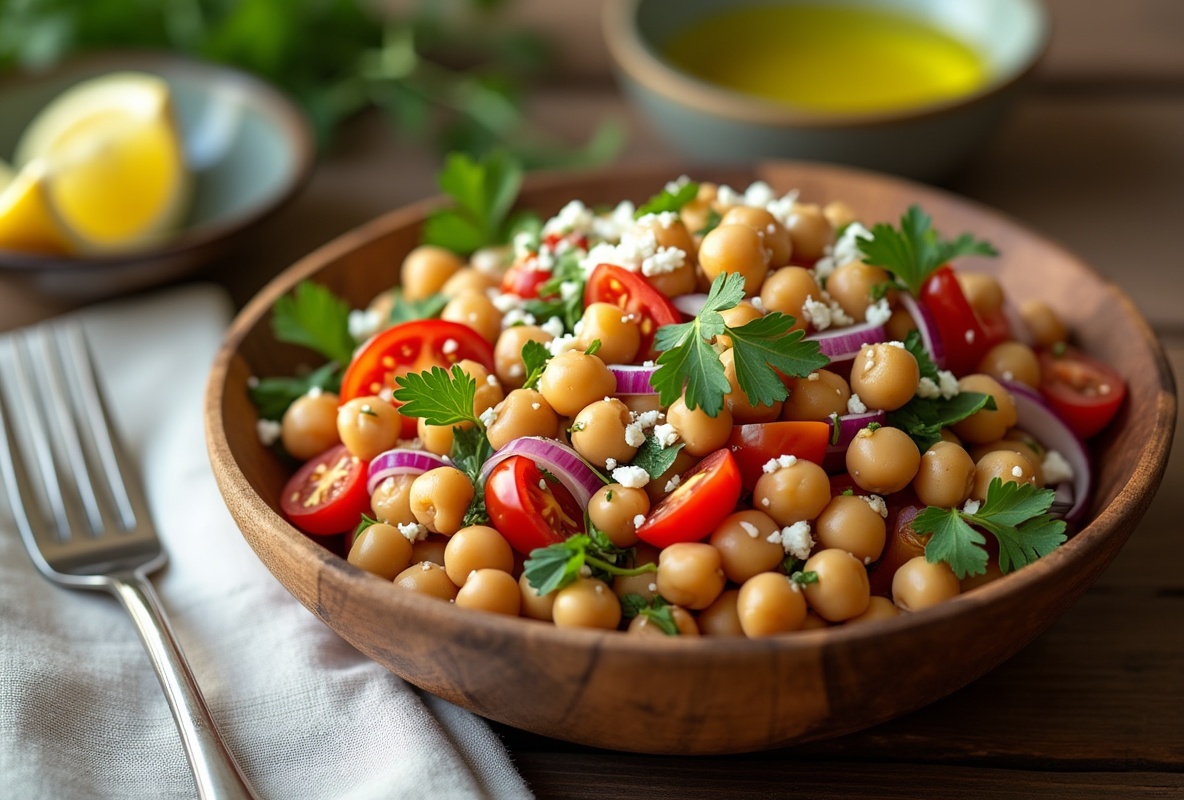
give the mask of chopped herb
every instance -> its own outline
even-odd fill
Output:
[[[438,177],[439,187],[453,200],[454,206],[435,210],[425,222],[422,236],[424,243],[440,246],[462,255],[467,255],[483,247],[505,243],[517,223],[509,214],[522,182],[523,170],[518,162],[501,152],[494,152],[479,161],[464,153],[450,153]]]
[[[939,370],[924,346],[919,331],[911,330],[907,334],[903,343],[906,350],[912,354],[917,362],[919,370],[919,377],[928,378],[936,383],[940,381]]]
[[[813,571],[795,571],[790,575],[790,579],[795,583],[799,585],[805,585],[817,583],[819,579],[817,572]]]
[[[341,367],[335,362],[329,362],[304,376],[263,378],[248,389],[249,395],[261,419],[280,421],[290,404],[314,388],[335,393],[339,390],[342,372]]]
[[[357,538],[364,531],[372,525],[378,524],[378,520],[363,513],[360,521],[353,533],[355,542]]]
[[[525,302],[525,310],[533,316],[539,324],[551,318],[558,318],[562,321],[567,332],[573,332],[584,312],[584,300],[586,277],[580,263],[581,250],[572,249],[556,254],[551,277],[539,287],[539,297]]]
[[[645,439],[629,465],[643,468],[652,480],[661,476],[672,466],[679,452],[683,447],[685,443],[680,441],[670,446],[664,447],[660,444],[654,434],[651,432],[646,434]]]
[[[993,398],[990,394],[971,392],[961,392],[950,398],[927,398],[915,396],[903,407],[888,413],[887,418],[889,426],[900,428],[908,433],[922,453],[941,439],[941,430],[965,419],[982,409],[995,410],[996,406]]]
[[[628,593],[621,598],[622,614],[627,619],[632,619],[639,616],[645,618],[663,633],[669,636],[676,636],[681,634],[673,615],[673,607],[659,594],[648,600],[636,593]]]
[[[461,523],[465,526],[490,523],[485,503],[484,481],[481,475],[481,468],[494,452],[485,433],[480,427],[453,426],[453,441],[450,453],[451,464],[468,476],[474,487],[474,495]]]
[[[999,544],[999,565],[1002,572],[1007,573],[1033,562],[1066,541],[1065,521],[1053,519],[1047,512],[1056,496],[1052,489],[1041,489],[1029,483],[1004,482],[998,477],[989,484],[986,499],[974,514],[962,510],[931,507],[925,509],[913,520],[913,529],[920,534],[931,534],[925,549],[926,559],[931,563],[946,562],[958,578],[985,573],[988,561],[984,535],[974,528],[980,528],[994,535]]]
[[[718,336],[725,333],[732,339],[737,383],[753,405],[770,405],[787,397],[788,392],[781,376],[802,377],[829,364],[816,341],[802,341],[803,331],[790,331],[795,321],[793,317],[774,312],[735,328],[726,325],[720,312],[735,307],[744,297],[744,277],[737,273],[725,273],[714,280],[702,310],[696,318],[688,322],[662,326],[657,330],[655,344],[662,352],[651,380],[663,406],[668,406],[684,393],[688,409],[702,408],[711,418],[717,416],[731,387],[725,375],[724,367],[711,343]]]
[[[648,214],[655,214],[665,212],[677,212],[697,197],[699,184],[695,182],[687,182],[680,185],[673,191],[668,187],[652,197],[635,211],[634,218],[639,219]]]
[[[349,305],[323,285],[306,280],[296,285],[292,293],[279,298],[273,306],[271,325],[277,341],[304,346],[342,365],[349,364],[357,343],[349,331]]]
[[[587,565],[596,573],[608,576],[630,576],[656,572],[657,564],[648,563],[633,567],[623,567],[618,565],[631,551],[615,547],[604,533],[588,525],[589,533],[574,535],[563,542],[532,550],[524,564],[524,573],[530,586],[542,596],[571,584],[579,577],[581,567]]]
[[[913,204],[901,217],[899,229],[885,223],[875,224],[871,230],[872,238],[861,241],[859,246],[864,255],[864,261],[871,265],[883,267],[893,274],[897,282],[915,296],[920,296],[923,284],[933,272],[956,257],[967,255],[997,256],[997,251],[987,242],[974,239],[971,234],[963,234],[953,241],[941,239],[931,225],[931,217]]]
[[[693,233],[697,236],[702,237],[716,228],[722,220],[722,216],[718,211],[713,208],[709,208],[707,214],[703,227]]]
[[[483,424],[474,411],[476,380],[465,372],[460,365],[453,365],[450,373],[437,365],[426,371],[411,373],[396,378],[397,388],[393,394],[394,398],[402,402],[401,412],[407,416],[423,418],[427,424],[444,426],[468,422],[483,430]]]
[[[526,340],[521,352],[526,378],[523,388],[528,389],[535,389],[545,369],[546,365],[552,357],[550,350],[545,345],[533,340]]]
[[[601,349],[602,343],[600,339],[594,339],[584,351],[585,355],[593,355]]]

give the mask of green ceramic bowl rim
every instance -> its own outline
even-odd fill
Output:
[[[310,122],[294,102],[275,86],[243,70],[170,52],[145,50],[141,51],[110,51],[69,58],[47,70],[24,74],[12,74],[0,80],[0,93],[21,83],[48,81],[73,74],[86,75],[119,70],[163,70],[183,71],[205,78],[233,82],[243,87],[252,104],[276,122],[292,148],[294,158],[280,186],[263,202],[230,216],[182,230],[162,244],[125,253],[76,256],[31,253],[0,249],[0,270],[59,272],[81,269],[101,269],[103,265],[129,266],[138,263],[168,259],[207,247],[254,225],[275,212],[291,199],[310,177],[316,157],[316,143]]]
[[[648,89],[669,100],[712,115],[741,122],[781,127],[832,129],[864,128],[913,122],[939,116],[952,114],[994,98],[1017,85],[1035,69],[1047,52],[1051,36],[1050,16],[1043,0],[1020,0],[1028,5],[1036,15],[1038,27],[1036,42],[1021,68],[996,77],[979,90],[950,100],[897,111],[856,114],[833,114],[812,112],[732,91],[692,77],[678,70],[657,56],[641,35],[636,24],[639,6],[647,0],[605,0],[602,16],[602,27],[609,54],[623,73]]]

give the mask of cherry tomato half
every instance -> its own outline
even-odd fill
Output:
[[[822,465],[828,449],[830,430],[829,423],[814,421],[783,421],[777,422],[735,425],[727,442],[727,447],[735,459],[741,475],[743,487],[749,491],[753,490],[767,462],[782,455],[790,455]]]
[[[569,491],[561,483],[545,477],[534,461],[524,456],[512,456],[499,463],[490,472],[485,481],[485,504],[492,524],[517,552],[527,555],[534,549],[561,542],[573,535],[584,532],[583,512]]]
[[[1120,375],[1110,367],[1072,348],[1065,348],[1055,353],[1050,350],[1041,350],[1038,354],[1041,371],[1040,392],[1053,410],[1077,435],[1084,439],[1094,436],[1107,426],[1117,413],[1126,395],[1126,384]]]
[[[657,354],[652,345],[657,328],[664,325],[680,323],[683,316],[667,297],[654,287],[642,276],[615,265],[602,263],[593,270],[587,282],[585,292],[585,306],[597,302],[604,302],[616,305],[628,313],[636,315],[639,321],[641,336],[638,360],[657,358]]]
[[[674,543],[698,541],[711,534],[727,515],[732,513],[741,493],[741,475],[735,459],[726,446],[710,454],[682,476],[679,485],[653,508],[636,532],[640,539],[658,547],[665,547]]]
[[[1007,324],[1000,325],[993,320],[990,327],[985,326],[966,298],[951,267],[945,264],[930,275],[923,284],[919,300],[932,314],[943,348],[946,368],[959,376],[974,372],[985,353],[993,346],[1007,337]]]
[[[357,525],[363,513],[370,510],[370,497],[366,487],[367,463],[351,455],[344,445],[336,445],[303,465],[288,481],[280,498],[280,510],[288,521],[306,533],[314,535],[341,534]]]
[[[522,259],[518,260],[508,268],[503,276],[500,286],[501,293],[512,294],[525,299],[535,298],[539,296],[540,287],[553,277],[550,271],[538,268],[536,255],[532,254]]]
[[[465,358],[479,362],[492,373],[494,368],[494,358],[492,346],[474,330],[463,324],[436,319],[402,322],[375,335],[358,349],[343,376],[339,396],[342,403],[359,396],[377,395],[401,406],[391,396],[396,387],[395,379],[409,373],[427,370],[435,366],[447,368]],[[403,438],[414,438],[416,430],[416,418],[405,417],[403,423]]]

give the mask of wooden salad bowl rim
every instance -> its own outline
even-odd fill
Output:
[[[206,439],[215,475],[231,514],[260,559],[299,601],[359,650],[417,686],[491,719],[545,735],[596,747],[650,753],[713,754],[767,749],[858,730],[903,714],[949,694],[1001,663],[1038,635],[1076,600],[1112,560],[1142,517],[1163,477],[1175,423],[1176,397],[1172,374],[1156,336],[1125,294],[1065,249],[992,210],[939,189],[864,171],[822,164],[775,160],[740,169],[679,164],[532,176],[522,192],[520,205],[553,214],[570,198],[600,203],[625,198],[642,201],[680,173],[741,188],[758,177],[782,192],[798,187],[804,201],[846,200],[865,221],[895,221],[910,203],[920,203],[947,237],[968,230],[993,242],[1003,254],[997,268],[1006,290],[1037,293],[1067,320],[1082,348],[1114,366],[1128,380],[1128,401],[1113,426],[1093,443],[1097,473],[1089,523],[1063,546],[1034,564],[926,611],[859,626],[841,626],[758,640],[700,638],[659,640],[601,631],[561,629],[549,624],[468,610],[391,587],[389,582],[363,572],[289,525],[276,510],[277,495],[291,468],[258,442],[246,385],[252,375],[288,374],[310,354],[273,343],[268,322],[272,304],[303,279],[315,278],[358,305],[394,283],[400,257],[418,241],[419,224],[440,199],[427,200],[380,216],[311,253],[270,282],[235,318],[212,367],[205,398]]]

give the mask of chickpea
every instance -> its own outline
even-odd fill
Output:
[[[685,447],[679,451],[670,467],[656,478],[650,480],[644,488],[651,501],[651,506],[656,505],[676,488],[682,475],[694,465],[696,459],[686,451]]]
[[[976,464],[970,497],[981,502],[986,499],[988,488],[993,479],[997,478],[1003,483],[1026,483],[1037,485],[1036,476],[1029,460],[1014,450],[999,450],[986,453]]]
[[[985,444],[1001,438],[1017,421],[1017,413],[1014,400],[1010,393],[991,376],[980,374],[971,374],[958,380],[959,391],[990,394],[994,401],[997,409],[993,410],[984,408],[952,426],[953,430],[963,441],[975,444]]]
[[[668,606],[678,632],[676,635],[695,637],[700,635],[699,628],[693,615],[685,609],[678,606]],[[648,615],[640,614],[632,619],[627,627],[626,631],[630,634],[651,637],[661,637],[670,635],[663,631]]]
[[[832,548],[819,551],[808,559],[802,570],[806,572],[814,572],[817,576],[817,582],[806,584],[803,588],[807,602],[812,610],[827,622],[841,622],[860,615],[866,611],[870,602],[870,586],[867,571],[862,561],[846,551]]]
[[[739,619],[737,604],[739,593],[738,589],[733,588],[724,590],[714,602],[699,613],[697,621],[701,634],[713,636],[725,636],[740,637],[745,635]]]
[[[552,622],[552,612],[556,593],[552,592],[541,596],[527,580],[524,572],[518,580],[520,596],[520,614],[530,619]]]
[[[469,429],[473,427],[471,422],[458,423],[454,425],[431,425],[422,418],[417,418],[416,423],[416,435],[425,450],[438,455],[448,455],[451,451],[454,438],[453,427],[459,427],[465,429]]]
[[[843,228],[856,220],[856,215],[852,208],[846,203],[842,201],[833,201],[823,206],[823,214],[835,230]]]
[[[502,314],[485,293],[465,292],[454,297],[445,305],[440,314],[441,319],[466,325],[474,330],[483,338],[491,344],[497,343],[501,333]]]
[[[946,508],[960,507],[969,496],[973,487],[976,469],[973,459],[960,445],[941,440],[933,445],[922,455],[919,468],[913,480],[913,489],[924,505]]]
[[[449,538],[444,551],[444,566],[452,582],[463,588],[469,575],[476,570],[490,569],[499,570],[508,574],[513,570],[514,564],[513,550],[508,542],[495,528],[485,525],[473,525],[462,528]]]
[[[920,376],[919,368],[915,357],[906,349],[890,344],[864,344],[851,365],[850,382],[851,389],[868,408],[891,411],[901,408],[915,396]]]
[[[724,446],[732,432],[733,424],[732,414],[726,407],[722,408],[716,417],[710,417],[700,406],[693,410],[688,410],[684,396],[677,399],[667,410],[667,422],[675,429],[684,445],[683,452],[696,457],[703,457]]]
[[[798,459],[791,464],[762,474],[757,480],[753,493],[753,505],[770,516],[780,526],[788,526],[797,522],[815,519],[831,500],[829,476],[821,466],[803,459]]]
[[[804,262],[813,262],[825,255],[825,246],[833,244],[834,231],[830,222],[816,204],[799,204],[794,206],[786,222],[786,226],[790,234],[795,258]]]
[[[724,367],[725,376],[731,387],[725,398],[725,408],[730,411],[735,424],[757,423],[774,421],[779,418],[783,404],[779,399],[770,405],[753,405],[739,386],[735,371],[734,352],[730,348],[723,351],[719,357]]]
[[[802,266],[785,266],[771,273],[766,279],[760,289],[761,303],[768,312],[779,312],[792,316],[795,320],[791,330],[805,330],[808,326],[808,320],[803,310],[807,301],[811,299],[818,301],[822,296],[821,289],[812,274]]]
[[[453,535],[463,526],[463,519],[474,496],[474,487],[469,477],[454,467],[445,466],[430,470],[416,477],[410,489],[410,504],[417,521],[431,532]]]
[[[885,330],[890,341],[904,341],[911,331],[917,330],[917,323],[909,312],[901,307],[893,310],[891,315],[885,325]]]
[[[501,404],[495,407],[495,417],[487,426],[486,433],[492,448],[497,449],[503,447],[511,441],[526,436],[543,436],[553,438],[557,436],[559,428],[559,418],[543,395],[535,389],[513,389]]]
[[[522,387],[526,380],[525,368],[521,355],[523,347],[528,340],[535,341],[545,345],[554,338],[551,334],[534,325],[515,325],[503,330],[498,338],[494,348],[495,372],[503,387],[513,389]]]
[[[800,630],[806,618],[806,602],[800,587],[788,576],[775,572],[764,572],[749,578],[739,589],[736,602],[736,611],[743,634],[751,639]]]
[[[632,413],[640,414],[655,411],[662,411],[657,394],[647,394],[645,395],[619,395],[619,399],[622,400]]]
[[[587,350],[593,342],[599,340],[601,344],[595,355],[607,364],[627,364],[633,361],[640,347],[641,335],[637,317],[610,303],[599,302],[588,305],[585,309],[582,318],[583,325],[576,339],[578,350]]]
[[[913,480],[920,466],[921,456],[916,444],[904,431],[891,427],[869,427],[856,433],[848,448],[845,459],[847,470],[857,485],[867,491],[882,495],[888,495],[901,490]]]
[[[757,232],[747,225],[733,224],[725,225],[721,224],[705,235],[699,249],[698,257],[700,266],[708,279],[713,280],[723,273],[737,273],[743,275],[745,282],[745,295],[752,296],[758,294],[768,272],[770,252]]]
[[[539,381],[539,390],[557,413],[567,416],[575,416],[585,405],[616,393],[616,378],[601,359],[573,349],[552,358],[545,367]]]
[[[778,530],[778,524],[766,514],[757,510],[743,510],[731,514],[722,521],[711,535],[708,541],[720,554],[722,569],[729,580],[739,584],[756,574],[776,569],[784,557],[784,549],[780,544],[769,541],[769,536]]]
[[[588,461],[598,466],[605,465],[609,458],[623,464],[629,461],[637,454],[638,446],[627,442],[626,428],[632,423],[630,412],[623,402],[615,398],[605,398],[588,404],[576,415],[571,428],[571,445]]]
[[[281,441],[286,452],[294,458],[304,461],[309,460],[339,443],[340,439],[336,422],[339,399],[335,393],[313,390],[293,401],[283,415],[281,423]]]
[[[462,260],[449,250],[433,245],[421,245],[412,250],[405,258],[401,266],[401,283],[404,295],[409,300],[422,300],[440,291],[448,280],[465,265]]]
[[[730,209],[721,217],[720,225],[738,224],[748,226],[758,233],[764,245],[770,252],[769,267],[774,268],[783,266],[789,263],[792,252],[792,241],[788,230],[766,209],[749,206],[737,206]]]
[[[1039,386],[1041,379],[1041,372],[1038,358],[1032,348],[1020,342],[1006,341],[993,346],[983,357],[978,366],[978,371],[1004,381],[1016,381],[1035,388]]]
[[[1031,300],[1024,303],[1020,309],[1020,315],[1036,347],[1051,347],[1056,344],[1067,342],[1069,337],[1068,330],[1055,311],[1043,301]]]
[[[812,611],[807,610],[806,616],[801,628],[801,630],[811,630],[822,629],[830,627],[830,623],[820,617]]]
[[[474,292],[485,295],[489,289],[496,288],[499,284],[495,276],[469,265],[460,269],[449,277],[440,290],[446,297],[455,298],[466,293]]]
[[[1034,440],[1013,433],[1017,429],[1013,429],[1004,438],[992,443],[974,448],[970,453],[971,459],[976,463],[988,453],[999,450],[1011,451],[1019,454],[1028,462],[1035,485],[1043,487],[1045,483],[1043,472],[1043,453],[1035,448],[1039,446]]]
[[[459,589],[448,577],[443,566],[431,561],[424,561],[418,563],[414,563],[398,574],[394,580],[394,584],[398,587],[447,601],[455,601]]]
[[[700,182],[696,197],[681,208],[679,213],[684,225],[688,231],[695,232],[702,230],[707,226],[709,217],[713,213],[725,213],[717,207],[718,185],[710,182]]]
[[[1004,293],[998,281],[991,275],[960,270],[956,274],[956,279],[966,299],[975,312],[982,318],[994,317],[1002,313],[1004,302]]]
[[[379,522],[368,526],[355,538],[347,557],[348,562],[360,568],[388,580],[392,580],[411,564],[412,552],[411,542],[394,526]]]
[[[886,527],[885,518],[871,502],[872,498],[853,495],[835,495],[815,520],[813,532],[817,545],[824,549],[839,549],[850,553],[864,564],[879,560],[886,542]]]
[[[663,213],[644,217],[636,222],[634,231],[644,234],[652,234],[657,248],[673,248],[681,251],[685,255],[683,264],[668,272],[660,272],[647,276],[647,280],[666,297],[674,297],[697,291],[697,248],[694,239],[683,222],[674,213]]]
[[[829,370],[820,369],[803,378],[791,378],[788,382],[789,395],[782,405],[781,419],[828,422],[834,414],[841,416],[848,414],[848,403],[851,393],[848,383],[842,376]]]
[[[903,611],[912,612],[923,610],[960,594],[959,582],[952,569],[945,562],[929,563],[924,556],[916,556],[900,566],[892,578],[892,594],[895,605]]]
[[[381,480],[371,494],[371,510],[378,521],[394,525],[417,522],[410,506],[410,488],[415,479],[414,475],[394,475]]]
[[[552,610],[553,623],[559,627],[570,627],[616,629],[619,625],[622,613],[620,603],[617,597],[603,581],[593,578],[579,578],[574,582],[556,592]]]
[[[860,261],[852,261],[837,267],[827,279],[826,285],[827,291],[845,312],[857,322],[865,322],[867,309],[875,302],[872,295],[876,288],[889,282],[889,274],[880,267],[870,265]],[[891,291],[887,296],[891,305],[895,293]]]
[[[847,625],[859,623],[893,618],[899,616],[900,611],[890,599],[882,596],[871,596],[868,609],[861,614],[846,620]]]
[[[458,607],[467,608],[518,617],[521,607],[521,595],[518,582],[508,572],[492,568],[474,569],[468,576],[456,595],[455,602]]]
[[[717,598],[724,588],[726,582],[719,551],[705,542],[673,543],[662,550],[659,558],[656,584],[658,593],[673,604],[696,610],[706,608]]]
[[[418,564],[427,561],[437,564],[442,567],[444,566],[444,555],[447,543],[448,537],[442,535],[429,533],[426,537],[420,538],[412,542],[412,565]]]
[[[621,576],[615,576],[613,582],[613,591],[620,599],[629,594],[636,594],[648,603],[657,595],[656,572],[643,572],[635,575]],[[649,564],[657,565],[660,554],[660,549],[645,542],[638,542],[633,549],[633,557],[628,565],[634,568]]]
[[[636,518],[648,514],[651,506],[649,497],[643,488],[626,487],[615,483],[600,487],[592,496],[587,509],[590,521],[600,530],[618,547],[631,547],[638,541],[636,533]]]
[[[361,396],[348,401],[339,407],[336,419],[338,435],[351,454],[365,461],[371,460],[379,454],[396,446],[401,434],[403,421],[402,415],[388,402],[376,396]]]
[[[493,407],[504,399],[504,393],[500,382],[479,362],[469,359],[465,359],[457,362],[456,366],[460,366],[463,372],[474,379],[476,383],[476,390],[473,409],[475,415],[479,415],[488,409]]]

